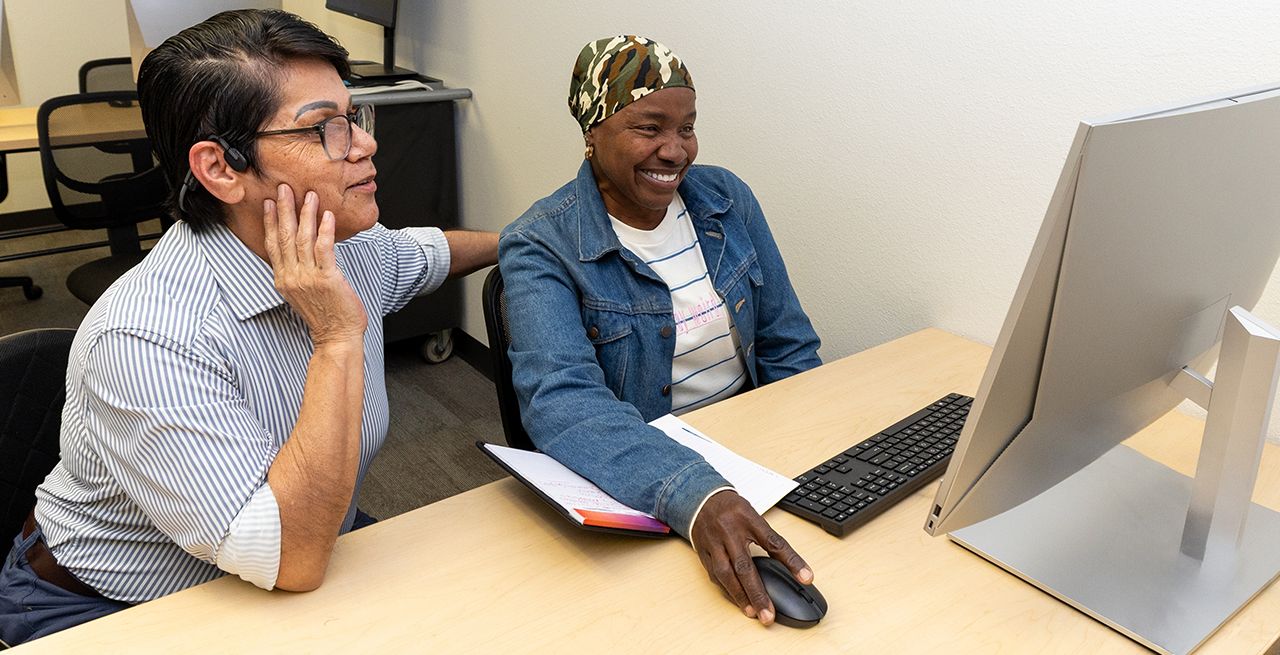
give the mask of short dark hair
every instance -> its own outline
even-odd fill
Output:
[[[138,77],[138,91],[145,129],[171,188],[168,203],[174,217],[185,219],[197,231],[226,220],[223,206],[211,195],[195,188],[187,194],[182,208],[178,207],[178,192],[189,171],[188,151],[197,142],[217,134],[244,155],[251,171],[258,173],[255,135],[280,107],[281,66],[293,60],[318,59],[330,63],[344,80],[350,75],[347,51],[338,42],[302,18],[284,11],[247,9],[222,12],[169,38],[149,54],[141,64]]]

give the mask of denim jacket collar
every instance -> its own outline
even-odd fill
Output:
[[[577,200],[579,261],[585,262],[598,260],[608,253],[623,249],[607,218],[607,211],[595,180],[589,159],[583,161],[574,183]],[[710,236],[722,235],[719,217],[728,211],[732,205],[732,201],[714,190],[686,176],[678,189],[697,231]],[[719,259],[707,256],[709,266]]]

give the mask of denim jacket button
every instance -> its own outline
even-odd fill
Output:
[[[664,396],[669,396],[671,388],[669,384],[663,386],[661,390],[661,394]]]
[[[591,339],[595,339],[599,337],[599,329],[595,326],[591,326],[587,331],[587,336]]]
[[[660,332],[661,338],[669,338],[672,334],[673,330],[672,330],[671,326],[667,325],[661,328]]]

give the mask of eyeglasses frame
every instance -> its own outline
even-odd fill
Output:
[[[372,104],[355,105],[350,113],[338,114],[329,117],[311,126],[262,131],[254,133],[253,138],[283,135],[299,134],[314,132],[319,135],[323,151],[330,160],[335,161],[347,158],[354,140],[354,128],[359,127],[372,135],[372,123],[374,114],[374,108]],[[348,122],[348,130],[349,136],[346,151],[335,158],[329,151],[324,132],[328,123],[339,118],[345,118]],[[370,130],[364,127],[359,119],[361,112],[366,112],[371,126]]]

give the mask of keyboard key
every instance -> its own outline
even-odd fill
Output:
[[[801,500],[796,503],[799,506],[812,511],[820,513],[827,509],[823,506],[809,500]]]

